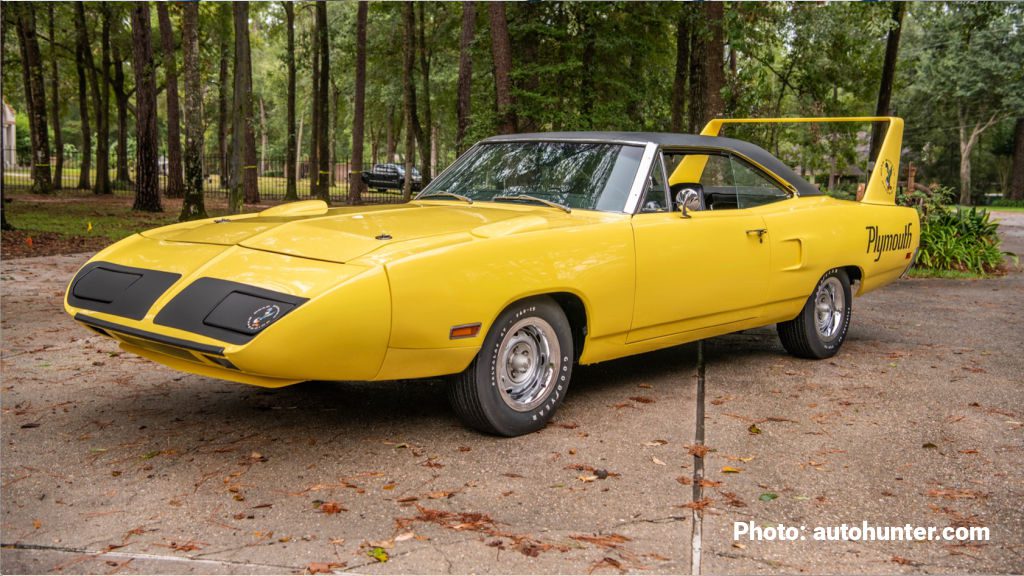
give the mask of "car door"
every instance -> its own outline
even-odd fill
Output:
[[[640,210],[632,219],[636,260],[636,293],[632,325],[627,341],[634,342],[677,334],[699,329],[732,324],[758,317],[764,304],[763,297],[768,277],[770,251],[763,218],[749,210],[739,209],[731,158],[727,155],[705,152],[669,153],[670,164],[675,165],[689,157],[700,165],[700,181],[709,200],[708,209],[689,212],[688,217],[675,210],[666,185],[665,155],[656,160]],[[660,210],[648,197],[667,198],[660,203],[668,207]]]

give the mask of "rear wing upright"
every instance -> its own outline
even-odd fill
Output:
[[[894,205],[896,199],[895,195],[899,171],[899,166],[903,132],[903,120],[897,117],[878,116],[872,117],[770,118],[744,118],[724,119],[718,118],[710,120],[701,132],[702,136],[718,136],[724,124],[782,123],[840,123],[858,122],[863,123],[888,122],[888,128],[884,137],[863,197],[861,202],[869,204]]]

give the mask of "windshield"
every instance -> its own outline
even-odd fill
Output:
[[[629,191],[637,172],[643,150],[640,146],[600,143],[562,142],[504,142],[481,144],[473,148],[450,170],[430,184],[422,195],[444,191],[465,196],[476,201],[490,201],[499,196],[528,195],[578,209],[620,212],[624,209]]]

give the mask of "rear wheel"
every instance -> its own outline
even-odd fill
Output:
[[[571,378],[573,351],[573,342],[569,323],[562,309],[548,296],[526,299],[506,309],[498,318],[484,340],[481,350],[471,365],[450,383],[449,396],[452,407],[466,425],[484,432],[511,437],[533,432],[543,427],[563,400]]]
[[[843,269],[837,268],[829,271],[820,279],[814,291],[807,301],[801,312],[795,319],[777,324],[777,331],[784,348],[792,355],[803,358],[822,359],[830,357],[837,353],[847,335],[852,309],[851,305],[852,299],[848,275]]]

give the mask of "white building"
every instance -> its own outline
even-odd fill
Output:
[[[16,114],[13,108],[4,100],[2,104],[2,155],[4,167],[12,167],[16,166],[16,124],[15,122]]]

